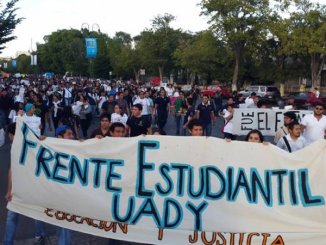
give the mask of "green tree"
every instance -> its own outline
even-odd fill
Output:
[[[310,65],[312,85],[314,87],[320,87],[321,73],[325,64],[326,44],[326,5],[314,4],[307,0],[296,0],[295,3],[296,3],[297,11],[291,14],[290,21],[290,33],[286,48],[289,53],[293,53],[310,56]]]
[[[266,34],[265,24],[270,14],[269,1],[267,0],[202,0],[201,5],[204,14],[210,17],[211,28],[216,32],[217,36],[231,48],[234,54],[234,68],[232,80],[232,89],[237,90],[237,85],[240,63],[245,47],[250,44],[259,43],[260,40],[263,40]]]
[[[174,56],[180,66],[188,69],[190,77],[194,77],[198,75],[202,76],[210,82],[213,77],[222,80],[226,79],[224,75],[227,69],[226,64],[230,57],[230,55],[222,44],[222,43],[218,41],[211,31],[205,31],[199,33],[187,42],[180,44],[176,50]],[[220,67],[224,67],[225,65],[224,71],[222,73],[218,73]]]
[[[87,74],[88,66],[88,62],[85,56],[85,43],[84,38],[82,33],[78,30],[70,29],[72,30],[59,30],[50,34],[50,35],[44,37],[45,44],[38,44],[39,63],[42,71],[52,71],[59,74],[63,74],[67,71],[83,75]]]
[[[6,47],[4,44],[16,38],[13,34],[12,36],[14,30],[19,23],[24,19],[22,18],[17,18],[16,12],[17,10],[18,9],[14,7],[18,1],[19,0],[10,0],[2,10],[0,13],[0,52]],[[0,1],[0,7],[2,7],[1,4],[1,0]]]
[[[141,34],[137,37],[136,48],[141,54],[141,62],[146,68],[157,67],[161,81],[163,80],[164,71],[171,72],[174,66],[173,54],[179,44],[180,39],[182,35],[181,30],[175,30],[170,27],[170,23],[175,20],[175,17],[169,14],[166,14],[162,16],[160,15],[154,18],[152,22],[152,28],[144,30]]]

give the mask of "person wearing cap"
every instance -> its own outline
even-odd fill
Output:
[[[25,123],[26,123],[29,128],[34,132],[37,137],[41,136],[41,118],[36,116],[34,113],[35,113],[35,106],[31,103],[27,103],[24,108],[25,113],[22,118],[24,122]]]
[[[288,111],[283,114],[284,116],[283,122],[284,120],[284,125],[279,128],[276,132],[274,139],[274,143],[277,144],[282,137],[287,135],[289,132],[288,128],[289,124],[296,120],[297,118],[295,113],[291,111]]]

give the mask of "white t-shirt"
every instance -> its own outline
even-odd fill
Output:
[[[138,97],[133,103],[133,105],[138,104],[142,104],[142,108],[143,106],[142,110],[141,115],[148,115],[150,114],[150,110],[149,108],[151,104],[150,103],[149,99],[145,98],[142,99]]]
[[[72,88],[67,88],[69,89],[65,88],[64,89],[64,98],[71,98],[72,96]]]
[[[291,152],[294,152],[303,148],[308,145],[304,137],[302,136],[301,136],[295,141],[294,142],[290,135],[289,133],[288,135],[284,136],[288,140],[291,150]],[[282,149],[286,151],[290,151],[289,150],[282,136],[277,143],[277,146]]]
[[[15,110],[11,110],[8,117],[10,119],[11,123],[15,122],[15,117],[16,119],[17,114]]]
[[[23,118],[23,120],[32,131],[38,136],[42,135],[41,134],[41,128],[40,130],[41,122],[41,118],[34,115],[32,116],[27,116],[25,113],[22,118]]]
[[[247,108],[251,106],[253,103],[254,105],[254,101],[251,97],[247,97],[245,100],[245,104]]]
[[[172,97],[174,90],[173,86],[172,88],[168,87],[165,89],[168,97]]]
[[[98,104],[98,108],[101,109],[103,104],[107,99],[107,97],[105,96],[100,96],[99,99]]]
[[[122,117],[120,114],[114,113],[111,116],[111,123],[119,122],[125,125],[125,127],[128,119],[128,116],[125,114],[124,113]]]
[[[307,142],[307,144],[310,144],[320,139],[324,139],[325,132],[326,128],[326,116],[323,115],[321,119],[318,121],[314,115],[315,114],[309,114],[302,118],[301,124],[305,126],[305,128],[303,134],[303,135]]]
[[[233,134],[233,119],[231,119],[228,123],[226,119],[230,114],[230,112],[228,110],[224,109],[223,112],[224,116],[223,116],[225,120],[225,123],[227,123],[224,127],[224,131],[222,132],[227,133]]]

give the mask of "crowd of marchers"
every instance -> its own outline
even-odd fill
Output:
[[[37,77],[32,77],[24,79],[9,78],[0,80],[0,128],[6,129],[10,140],[13,140],[15,133],[15,122],[19,116],[42,141],[46,132],[47,136],[53,136],[63,140],[85,140],[90,138],[119,137],[131,137],[149,134],[166,135],[166,124],[169,116],[174,118],[174,127],[175,135],[186,136],[211,136],[218,116],[224,119],[224,125],[221,129],[224,138],[228,141],[236,140],[238,136],[233,133],[234,115],[234,108],[269,108],[268,102],[253,93],[246,98],[240,94],[234,93],[225,100],[219,91],[212,97],[202,94],[200,90],[194,87],[189,91],[182,91],[178,86],[170,85],[156,89],[128,81],[104,81],[87,79],[83,80],[46,79]],[[295,113],[290,110],[297,109],[292,99],[288,99],[286,106],[287,110],[284,114],[284,125],[278,129],[275,135],[274,143],[283,150],[290,152],[296,151],[320,139],[324,139],[326,132],[325,104],[321,103],[314,103],[311,114],[307,115],[299,122]],[[5,229],[4,244],[13,244],[19,215],[8,210]],[[44,244],[46,235],[44,223],[40,221],[35,221],[35,244]],[[247,142],[265,143],[264,137],[259,130],[251,130],[245,138]],[[71,232],[63,228],[58,228],[58,244],[71,244]],[[9,170],[6,199],[11,202],[12,195],[11,170]],[[98,123],[98,127],[92,131],[90,127],[92,123]]]

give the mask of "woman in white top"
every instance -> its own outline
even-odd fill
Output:
[[[112,113],[111,118],[111,123],[119,122],[125,125],[125,127],[128,119],[128,118],[127,114],[122,114],[122,109],[119,105],[115,105],[114,109],[114,113]]]
[[[23,120],[27,125],[36,135],[37,136],[41,136],[41,118],[34,115],[35,111],[35,107],[33,104],[29,103],[27,103],[24,108],[25,109],[25,113],[23,116]]]

